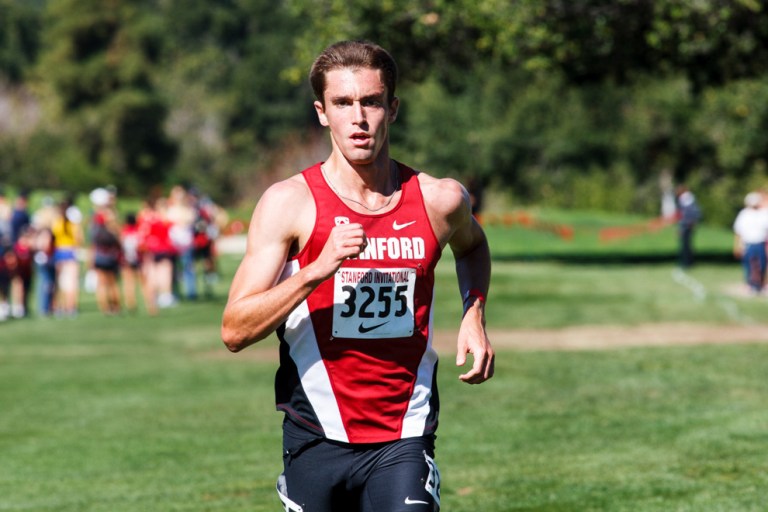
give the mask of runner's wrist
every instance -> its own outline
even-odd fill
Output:
[[[480,289],[476,288],[471,288],[464,294],[463,299],[463,308],[465,313],[475,305],[477,304],[479,307],[484,308],[486,302],[486,298],[484,293]]]
[[[306,267],[304,268],[303,277],[304,284],[314,289],[315,288],[328,279],[333,276],[334,272],[330,273],[330,274],[315,261]]]

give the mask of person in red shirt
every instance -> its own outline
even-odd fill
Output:
[[[35,245],[35,231],[31,226],[27,225],[22,227],[14,244],[12,249],[14,262],[11,274],[11,294],[13,301],[11,308],[11,313],[13,317],[18,318],[29,316],[29,299],[33,275],[33,261]]]
[[[256,205],[249,229],[246,252],[232,282],[222,321],[222,340],[231,351],[237,352],[276,332],[280,342],[281,360],[276,379],[276,407],[285,413],[283,432],[284,471],[278,480],[278,494],[287,511],[436,511],[440,505],[439,474],[434,459],[434,437],[438,422],[437,356],[432,346],[432,304],[435,266],[443,250],[449,248],[454,254],[464,313],[458,333],[456,364],[462,367],[471,353],[473,366],[458,378],[469,384],[480,384],[493,376],[495,355],[486,333],[484,308],[490,280],[490,252],[484,232],[472,215],[467,190],[454,179],[439,179],[395,161],[389,156],[389,127],[397,117],[400,101],[394,94],[398,68],[387,50],[369,42],[345,41],[328,47],[316,60],[310,73],[319,123],[329,129],[332,149],[328,159],[270,187]]]
[[[122,252],[120,274],[122,287],[123,299],[126,309],[130,312],[135,312],[138,304],[136,290],[140,288],[147,312],[152,316],[157,313],[154,297],[147,294],[148,290],[145,273],[143,269],[144,249],[136,214],[131,212],[126,214],[124,222],[120,229],[119,235]]]
[[[142,248],[144,252],[143,267],[146,276],[147,290],[146,295],[150,300],[149,309],[153,312],[155,307],[164,308],[175,306],[177,302],[173,292],[174,269],[177,252],[170,235],[171,223],[166,215],[166,202],[164,198],[160,197],[147,202],[146,206],[140,213],[138,217],[139,230],[141,234]]]

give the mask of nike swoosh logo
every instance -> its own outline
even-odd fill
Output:
[[[359,333],[364,334],[379,328],[380,327],[388,323],[388,321],[379,324],[375,324],[370,326],[366,326],[361,323],[358,328]]]
[[[392,228],[397,231],[401,230],[407,227],[416,223],[416,221],[415,220],[402,224],[398,224],[398,222],[397,221],[393,221]]]
[[[412,500],[408,497],[406,497],[404,501],[404,503],[407,505],[418,504],[429,504],[428,502],[417,500]]]

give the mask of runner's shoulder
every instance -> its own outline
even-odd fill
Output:
[[[266,189],[259,200],[256,208],[256,212],[270,217],[275,216],[280,216],[285,217],[287,212],[295,213],[303,207],[314,204],[311,193],[304,179],[300,176],[293,176],[287,179],[282,180],[271,185]]]
[[[281,237],[292,238],[303,231],[302,223],[311,220],[314,215],[314,201],[311,193],[304,179],[300,176],[293,176],[287,179],[274,183],[267,188],[259,200],[253,214],[252,225],[259,233],[268,230],[275,234],[282,233]]]
[[[287,202],[298,201],[312,196],[305,179],[300,175],[295,175],[277,182],[269,186],[262,196],[262,201],[277,202]]]
[[[458,181],[452,178],[438,178],[419,171],[418,176],[419,182],[425,202],[429,208],[439,211],[445,215],[449,215],[455,212],[469,207],[469,196],[464,186]]]

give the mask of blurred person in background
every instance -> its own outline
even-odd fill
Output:
[[[49,196],[44,196],[41,207],[32,214],[32,223],[34,235],[33,253],[35,281],[35,291],[38,315],[45,317],[52,315],[56,283],[56,273],[54,257],[55,253],[55,241],[52,230],[53,221],[59,215],[54,200]]]
[[[754,191],[747,194],[744,200],[744,206],[737,215],[733,225],[734,237],[734,256],[742,261],[745,282],[751,294],[758,295],[763,292],[766,274],[766,244],[768,240],[768,210],[765,206],[765,197],[759,192]]]
[[[106,212],[97,212],[94,216],[90,234],[92,255],[91,256],[91,264],[96,274],[96,297],[99,310],[106,315],[113,315],[120,313],[120,290],[118,280],[122,248],[119,236],[119,228],[115,219],[108,219]]]
[[[59,211],[51,226],[51,230],[55,241],[54,260],[56,271],[56,292],[54,302],[55,315],[64,316],[76,316],[79,308],[79,299],[81,266],[79,258],[79,252],[83,246],[82,215],[70,196],[59,204]]]
[[[15,244],[26,228],[31,225],[31,217],[28,208],[28,191],[23,191],[15,198],[10,220],[11,230],[11,242]]]
[[[220,234],[222,227],[226,225],[228,218],[225,210],[217,205],[208,197],[202,196],[198,190],[193,188],[190,192],[196,214],[194,229],[193,255],[195,267],[202,263],[203,283],[206,297],[213,297],[213,289],[218,277],[216,255],[216,241]]]
[[[142,265],[143,257],[143,244],[135,213],[129,212],[125,217],[124,222],[121,228],[120,237],[123,257],[121,261],[121,277],[124,305],[129,312],[137,312],[137,287],[141,292],[145,306],[150,315],[157,314],[155,299],[147,294],[150,289],[147,285]]]
[[[12,254],[8,248],[0,247],[0,321],[4,321],[8,319],[10,315],[10,295],[11,273],[10,267],[12,266]]]
[[[89,197],[92,209],[91,217],[92,222],[97,215],[102,217],[105,225],[114,225],[119,222],[116,201],[116,196],[105,188],[99,187],[90,192]]]
[[[31,224],[31,217],[28,210],[28,191],[21,191],[14,200],[10,221],[11,241],[15,267],[11,272],[11,296],[12,300],[11,315],[16,318],[22,318],[28,314],[28,298],[32,280],[32,237],[27,233]]]
[[[54,198],[46,194],[42,199],[40,207],[32,213],[32,224],[36,229],[45,228],[51,229],[55,220],[60,214],[59,209]]]
[[[10,315],[10,294],[11,272],[10,268],[13,264],[12,259],[12,254],[9,248],[0,246],[0,321],[4,321],[8,319]]]
[[[151,297],[153,303],[149,305],[149,309],[173,307],[178,303],[173,293],[173,286],[176,250],[170,236],[170,229],[171,225],[166,215],[166,200],[163,196],[150,198],[138,215],[138,223],[145,252],[142,264],[146,273],[147,297]]]
[[[184,187],[177,185],[172,188],[169,195],[166,215],[170,224],[169,234],[178,258],[178,276],[174,274],[174,283],[181,283],[183,287],[184,298],[191,300],[197,299],[197,277],[194,262],[194,226],[196,218],[196,212],[192,202],[192,198]]]
[[[13,264],[10,268],[11,288],[11,316],[15,318],[21,318],[26,317],[29,313],[29,299],[33,277],[33,262],[35,247],[35,230],[28,224],[21,229],[12,248],[13,260]]]
[[[91,202],[91,209],[90,227],[88,232],[90,244],[88,255],[86,282],[89,287],[88,291],[96,294],[96,303],[100,311],[106,315],[113,315],[120,312],[120,298],[119,273],[122,250],[119,237],[120,229],[117,211],[117,193],[115,189],[111,191],[104,187],[99,187],[92,190],[88,197]]]
[[[681,268],[686,269],[690,268],[694,262],[694,250],[693,239],[695,230],[702,217],[701,211],[693,193],[682,185],[678,190],[677,204],[678,208],[677,214],[680,244],[679,264]]]
[[[10,280],[10,294],[11,300],[10,315],[15,318],[25,317],[29,313],[28,298],[32,280],[32,258],[33,250],[31,246],[32,239],[27,232],[30,228],[31,222],[31,217],[28,210],[28,192],[24,189],[14,199],[9,221],[10,245],[10,250],[6,251],[7,264]]]
[[[4,189],[0,187],[0,242],[4,243],[7,247],[11,242],[11,235],[12,231],[11,226],[12,208]]]
[[[45,317],[53,315],[53,307],[55,294],[56,280],[56,271],[54,258],[55,250],[55,242],[53,234],[49,226],[44,226],[37,228],[33,228],[34,239],[33,246],[34,250],[33,254],[35,281],[35,292],[37,304],[37,314]]]
[[[4,189],[0,189],[0,321],[6,320],[10,315],[10,292],[11,272],[10,268],[14,263],[14,259],[12,251],[11,230],[11,221],[12,209],[9,203],[6,195]]]

